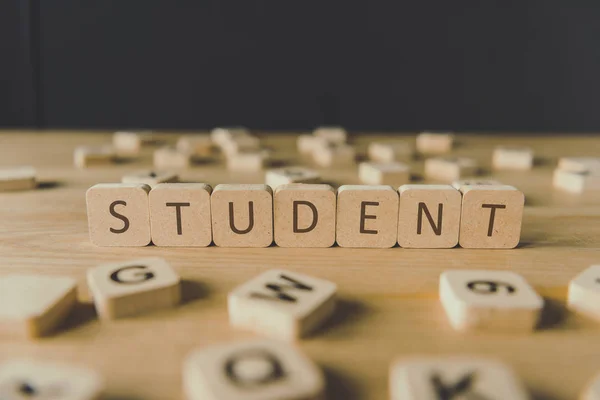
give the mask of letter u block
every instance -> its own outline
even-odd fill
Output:
[[[211,197],[213,240],[216,245],[222,247],[269,247],[273,241],[273,195],[270,187],[262,184],[221,184],[216,186]]]
[[[150,243],[151,237],[148,195],[150,191],[150,186],[143,184],[97,184],[88,189],[86,196],[89,231],[91,242],[98,246],[145,246]]]

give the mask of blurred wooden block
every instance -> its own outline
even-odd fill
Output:
[[[475,186],[464,186],[460,188],[463,195],[459,245],[464,248],[514,248],[519,244],[525,199],[523,193],[514,187],[506,185],[495,186],[491,185],[479,185]]]
[[[36,171],[33,167],[27,166],[23,166],[19,167],[14,167],[0,168],[0,191],[17,191],[30,190],[36,188]]]
[[[397,162],[380,163],[366,162],[359,163],[359,179],[363,184],[378,185],[388,185],[396,187],[406,184],[410,181],[410,167],[405,164]]]
[[[591,173],[586,171],[580,172],[571,171],[559,169],[555,169],[553,175],[553,187],[562,190],[573,193],[580,194],[600,191],[600,174]]]
[[[344,185],[338,188],[336,242],[341,247],[386,248],[392,247],[396,244],[398,227],[398,192],[389,186]]]
[[[313,153],[313,158],[316,164],[322,167],[347,167],[355,165],[355,151],[352,146],[344,144],[329,144],[329,145],[315,149]]]
[[[252,150],[254,151],[242,152],[233,154],[227,158],[227,166],[228,170],[236,172],[257,172],[263,170],[268,160],[268,153],[261,150]]]
[[[174,147],[170,146],[164,146],[154,151],[153,160],[153,164],[155,168],[160,169],[180,169],[189,168],[191,164],[191,154],[186,152],[182,152]]]
[[[299,153],[304,154],[312,154],[316,147],[321,146],[327,143],[327,142],[324,138],[315,136],[310,134],[304,134],[298,136],[297,141],[297,149]]]
[[[216,246],[225,247],[269,247],[273,241],[273,198],[271,189],[268,185],[254,184],[220,184],[215,187],[211,199],[213,239]]]
[[[250,131],[248,128],[240,126],[233,126],[231,127],[217,127],[212,130],[210,134],[212,141],[220,147],[226,142],[235,137],[246,136],[250,136]]]
[[[74,165],[78,168],[84,168],[89,167],[110,165],[117,159],[115,149],[111,146],[105,145],[107,146],[79,146],[74,149]]]
[[[423,132],[418,134],[416,140],[416,146],[418,151],[423,154],[441,154],[450,152],[452,148],[454,139],[454,134],[447,132],[440,132],[436,133],[432,132]]]
[[[292,166],[290,167],[267,170],[265,177],[265,183],[274,189],[281,185],[296,183],[316,183],[320,181],[320,174],[314,170],[298,166]]]
[[[600,400],[600,373],[597,373],[593,378],[586,386],[582,392],[579,398],[581,400]]]
[[[463,270],[453,270],[442,273],[440,277],[440,300],[454,329],[461,331],[485,331],[499,333],[526,333],[534,330],[539,320],[544,301],[525,280],[518,274],[507,271]]]
[[[449,185],[404,185],[399,188],[400,197],[398,225],[398,243],[401,247],[410,248],[452,248],[458,244],[461,215],[461,207],[462,197],[460,192]]]
[[[255,339],[228,344],[204,347],[189,354],[184,363],[183,372],[183,389],[186,399],[191,400],[223,399],[248,400],[323,400],[325,395],[325,379],[323,374],[311,360],[293,347],[277,341]]]
[[[330,247],[334,245],[336,232],[336,192],[330,185],[322,184],[287,184],[278,186],[274,195],[274,239],[276,244],[281,247]]]
[[[392,366],[390,374],[390,399],[395,400],[460,400],[508,399],[515,400],[529,400],[530,398],[525,388],[516,375],[510,368],[501,362],[486,358],[458,356],[434,357],[413,357],[397,360]]]
[[[257,333],[277,339],[291,341],[308,335],[321,325],[333,314],[335,307],[337,286],[332,282],[293,272],[281,270],[269,270],[234,289],[228,296],[228,305],[230,325],[237,328],[247,329]]]
[[[154,187],[149,195],[149,201],[152,241],[157,246],[182,246],[205,247],[210,245],[212,241],[212,227],[210,197],[212,189],[209,185],[202,183],[163,183]]]
[[[162,183],[168,183],[177,182],[179,179],[178,174],[173,172],[164,171],[142,170],[143,171],[138,171],[122,176],[122,183],[131,183],[144,184],[152,186]]]
[[[390,163],[398,161],[402,161],[406,162],[412,160],[414,153],[414,145],[406,141],[400,140],[389,140],[387,141],[373,142],[368,145],[368,155],[370,160],[382,163]]]
[[[100,400],[104,387],[103,379],[97,372],[80,366],[64,364],[60,362],[42,361],[23,359],[9,359],[0,364],[0,399],[7,400],[23,400],[28,399],[51,400]]]
[[[88,286],[93,297],[97,313],[101,320],[110,320],[138,315],[157,310],[172,308],[180,302],[180,277],[163,258],[146,258],[124,262],[104,264],[88,270],[87,277]]]
[[[29,338],[41,337],[53,332],[66,318],[74,306],[77,300],[76,283],[75,279],[64,277],[54,277],[35,275],[12,275],[0,276],[0,336],[9,336]]]
[[[564,171],[574,172],[579,173],[587,173],[591,175],[596,175],[600,174],[600,157],[563,157],[559,159],[558,168]]]
[[[143,184],[97,184],[88,189],[86,193],[87,210],[90,241],[97,246],[147,246],[151,241],[148,197],[150,186]]]
[[[439,157],[437,158],[430,158],[425,161],[425,175],[427,179],[434,180],[439,180],[449,182],[461,179],[462,177],[469,176],[473,176],[477,174],[478,168],[477,162],[474,159],[462,157]]]
[[[592,265],[570,281],[568,295],[568,308],[600,321],[600,265]]]
[[[143,147],[156,141],[155,135],[150,131],[118,131],[113,134],[113,145],[115,149],[119,154],[132,155],[137,155],[141,149]]]
[[[211,156],[213,149],[213,142],[211,136],[208,134],[191,134],[187,135],[184,135],[179,138],[176,145],[177,150],[182,153],[192,155],[192,157],[206,157]]]
[[[346,143],[347,139],[347,131],[343,127],[337,126],[322,126],[317,128],[313,131],[313,135],[324,139],[331,143],[337,144],[341,144]]]
[[[240,136],[236,136],[223,142],[221,145],[221,149],[227,157],[231,157],[239,153],[246,152],[260,152],[260,142],[259,138],[254,136],[248,135],[242,135]]]
[[[452,186],[456,189],[460,191],[463,186],[474,186],[485,185],[483,186],[491,185],[495,186],[503,184],[501,182],[490,178],[478,177],[474,177],[470,178],[466,178],[452,182]]]
[[[532,149],[527,147],[513,147],[499,146],[494,149],[493,156],[493,166],[495,169],[506,170],[528,170],[533,167],[534,159],[534,154]]]

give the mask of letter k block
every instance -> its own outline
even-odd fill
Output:
[[[228,304],[230,324],[235,327],[245,328],[266,336],[282,340],[292,341],[310,333],[320,326],[334,312],[337,287],[335,283],[301,274],[282,270],[270,270],[235,288],[228,296]]]

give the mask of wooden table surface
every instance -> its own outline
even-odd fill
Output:
[[[0,360],[19,356],[68,361],[96,368],[107,380],[107,399],[181,399],[181,366],[186,353],[195,348],[254,336],[228,327],[226,296],[231,289],[268,268],[285,268],[337,282],[341,304],[331,321],[317,333],[297,345],[326,371],[329,399],[388,399],[388,369],[395,357],[414,355],[479,354],[498,358],[513,366],[536,399],[574,399],[600,367],[600,324],[566,310],[565,306],[568,282],[575,274],[600,260],[600,197],[567,194],[552,188],[551,175],[559,156],[600,155],[600,137],[588,136],[459,135],[454,154],[475,157],[490,174],[491,153],[494,145],[530,145],[540,159],[532,171],[492,173],[501,182],[514,185],[527,195],[521,244],[514,250],[469,250],[460,248],[437,250],[403,249],[288,249],[273,247],[262,249],[194,248],[98,248],[89,243],[84,193],[93,183],[118,182],[126,172],[151,166],[151,149],[145,150],[137,161],[79,171],[73,167],[73,150],[76,145],[111,143],[109,132],[0,132],[0,166],[31,165],[37,167],[41,187],[34,191],[0,194],[0,275],[14,272],[72,276],[78,280],[81,303],[56,335],[36,341],[0,338]],[[523,275],[547,300],[540,328],[531,335],[460,334],[451,329],[437,297],[438,277],[443,270],[460,268],[512,270]],[[167,259],[183,277],[184,304],[175,309],[109,323],[98,322],[85,281],[86,270],[100,263],[133,259],[155,255]],[[216,183],[264,183],[264,174],[228,173],[222,161],[196,166],[180,173],[183,180]],[[265,145],[273,148],[276,159],[296,164],[295,135],[260,135]],[[335,185],[357,183],[357,169],[322,170],[324,180]],[[365,153],[367,143],[383,136],[374,134],[351,137],[361,155]],[[423,159],[413,162],[415,174],[423,173]]]

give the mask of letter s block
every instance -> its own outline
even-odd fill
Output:
[[[92,243],[98,246],[144,246],[149,245],[151,238],[148,194],[150,190],[150,186],[143,184],[97,184],[88,189],[86,193],[87,209],[90,239]]]

